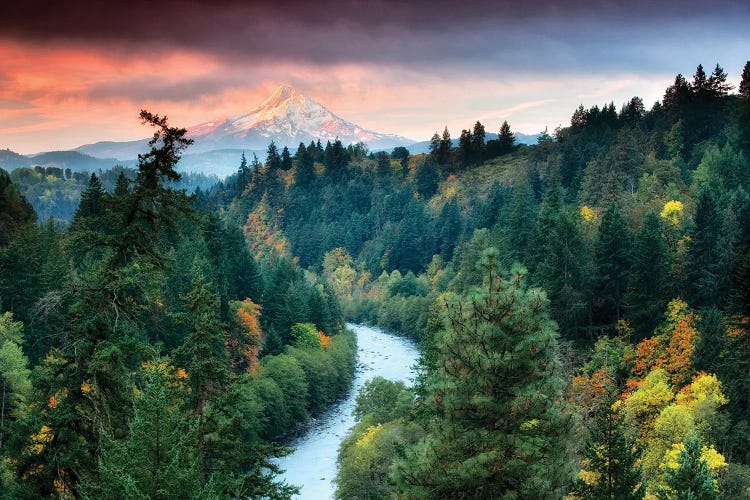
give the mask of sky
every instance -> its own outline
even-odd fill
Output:
[[[315,2],[226,0],[202,1],[22,1],[4,6],[0,27],[0,149],[8,148],[24,154],[67,149],[102,140],[135,140],[151,135],[136,118],[140,109],[168,115],[172,124],[186,127],[213,119],[248,113],[281,84],[291,85],[328,107],[336,114],[367,129],[424,140],[447,125],[454,137],[480,119],[489,132],[496,132],[504,119],[516,132],[533,133],[568,125],[572,112],[580,103],[587,107],[613,101],[618,108],[631,97],[640,96],[649,108],[680,72],[690,78],[699,62],[710,71],[719,62],[736,86],[743,66],[750,58],[750,1],[653,0],[613,1],[588,0],[401,1],[320,0]]]

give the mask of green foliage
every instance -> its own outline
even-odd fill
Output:
[[[625,415],[617,400],[617,392],[609,388],[605,398],[599,404],[594,417],[594,426],[584,452],[584,462],[585,471],[580,472],[581,477],[576,483],[574,489],[577,497],[594,500],[601,499],[644,499],[645,489],[643,485],[639,460],[640,456],[635,437],[628,435],[625,426]]]
[[[376,377],[364,383],[357,396],[354,412],[355,418],[360,421],[366,421],[371,425],[381,424],[389,421],[407,417],[414,403],[414,392],[407,388],[403,382],[390,381],[381,377]]]
[[[497,251],[492,249],[483,255],[484,283],[462,301],[448,301],[435,344],[436,355],[435,368],[428,373],[426,401],[433,409],[427,436],[407,451],[404,459],[399,461],[393,474],[399,491],[408,497],[423,498],[434,496],[493,498],[500,496],[558,496],[563,485],[571,479],[564,457],[566,420],[564,407],[559,402],[561,383],[557,370],[555,325],[546,313],[547,302],[543,292],[525,287],[525,269],[516,266],[508,275],[500,275],[497,269]]]
[[[14,232],[26,224],[33,222],[37,218],[34,210],[11,180],[10,177],[5,170],[0,169],[0,249],[9,243]]]
[[[679,454],[676,468],[666,467],[664,473],[664,481],[666,486],[657,492],[658,498],[666,500],[681,499],[710,500],[720,498],[717,487],[717,481],[710,471],[706,462],[701,456],[701,443],[697,438],[693,437],[684,442],[684,447]]]
[[[321,349],[321,340],[315,325],[311,323],[297,323],[291,326],[291,336],[293,340],[293,345],[296,347],[304,348]]]

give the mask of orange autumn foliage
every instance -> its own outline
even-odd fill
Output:
[[[690,310],[687,304],[680,300],[672,300],[668,306],[667,316],[654,337],[643,340],[636,347],[636,352],[633,364],[633,374],[642,379],[653,369],[663,369],[669,376],[671,384],[677,388],[682,387],[690,381],[694,373],[692,365],[693,356],[699,339],[699,333],[694,326],[699,318],[697,314]]]
[[[232,331],[226,347],[230,358],[230,363],[235,371],[249,371],[252,366],[257,363],[259,353],[264,341],[264,334],[261,328],[259,318],[261,314],[261,306],[253,302],[249,297],[242,301],[233,301],[229,304],[235,311],[236,325]]]
[[[584,374],[573,377],[568,393],[570,403],[580,410],[584,413],[589,414],[593,412],[599,405],[601,400],[608,392],[608,388],[615,385],[614,380],[608,375],[606,367],[602,367],[589,375],[584,373]]]
[[[327,336],[324,332],[320,331],[318,331],[318,333],[320,337],[320,343],[323,350],[326,350],[330,344],[331,340],[331,337]]]

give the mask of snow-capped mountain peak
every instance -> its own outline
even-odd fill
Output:
[[[236,149],[264,151],[272,140],[280,147],[288,146],[294,152],[301,141],[307,144],[312,141],[333,141],[337,138],[347,145],[352,143],[365,142],[371,150],[386,149],[413,144],[414,141],[398,135],[384,134],[365,129],[334,114],[323,105],[289,85],[281,85],[268,97],[248,113],[211,120],[187,128],[187,135],[196,141],[189,149],[189,154],[203,153],[218,150]],[[122,143],[112,142],[103,142],[81,146],[75,150],[97,157],[116,158],[122,160],[131,160],[148,150],[147,139]]]
[[[346,144],[360,142],[365,142],[372,148],[385,148],[412,143],[409,139],[394,135],[388,135],[366,130],[337,116],[321,104],[292,87],[287,85],[281,85],[259,105],[247,114],[207,122],[188,128],[188,135],[194,138],[199,149],[237,148],[262,149],[273,139],[280,146],[296,147],[299,143],[318,139],[322,141],[339,139]]]

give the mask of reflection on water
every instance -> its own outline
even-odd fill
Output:
[[[375,328],[350,324],[346,325],[357,334],[358,346],[358,359],[353,386],[346,398],[337,404],[319,418],[306,434],[293,443],[294,453],[276,461],[286,472],[279,478],[287,482],[301,487],[301,496],[297,498],[316,500],[332,498],[334,491],[333,479],[336,473],[336,460],[338,447],[355,422],[352,412],[354,408],[356,395],[365,381],[377,376],[412,383],[415,374],[412,368],[417,362],[418,352],[414,343],[408,339],[392,335]]]

